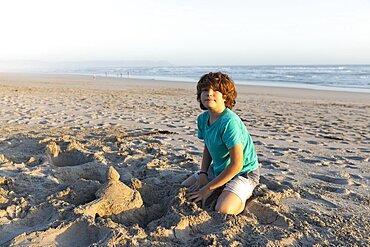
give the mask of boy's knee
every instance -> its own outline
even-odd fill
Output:
[[[227,203],[223,203],[221,204],[217,203],[215,209],[218,212],[225,214],[236,214],[239,212],[236,212],[235,208],[230,205],[226,204]]]
[[[245,208],[245,204],[243,203],[239,204],[239,206],[234,205],[236,204],[224,203],[216,203],[215,211],[225,214],[231,214],[236,215],[242,212],[243,212],[244,208]]]

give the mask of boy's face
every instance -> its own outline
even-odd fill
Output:
[[[201,102],[205,108],[206,107],[209,110],[218,112],[222,111],[226,108],[225,105],[225,100],[222,93],[211,88],[203,88],[201,92]]]

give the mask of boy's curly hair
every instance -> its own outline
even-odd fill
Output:
[[[222,93],[224,98],[225,98],[225,106],[231,110],[236,103],[236,101],[235,100],[237,96],[235,85],[233,81],[228,75],[221,72],[210,72],[210,73],[203,75],[200,79],[197,84],[197,100],[200,104],[200,108],[204,110],[208,110],[207,109],[201,102],[201,93],[204,88],[210,88],[216,91],[218,91]]]

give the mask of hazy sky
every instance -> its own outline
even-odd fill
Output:
[[[85,60],[164,60],[176,65],[299,64],[370,64],[370,0],[239,0],[188,0],[184,1],[168,0],[65,0],[61,1],[45,0],[10,0],[0,2],[0,60],[80,61]]]

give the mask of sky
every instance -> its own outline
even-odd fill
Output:
[[[61,1],[51,0],[14,0],[0,2],[0,61],[21,60],[50,61],[54,62],[63,61],[111,60],[116,61],[120,60],[131,61],[139,60],[166,61],[174,65],[269,65],[320,64],[370,64],[370,0],[233,0],[156,0],[65,0]]]

